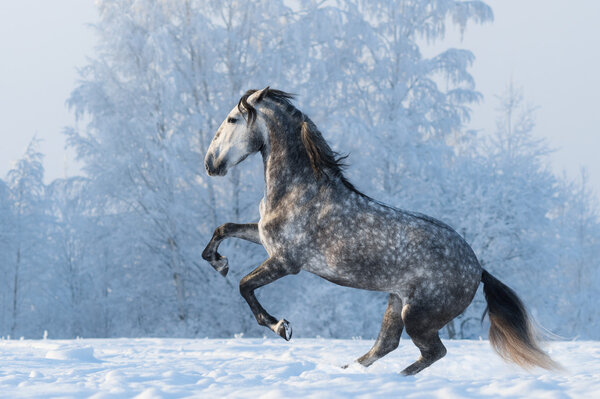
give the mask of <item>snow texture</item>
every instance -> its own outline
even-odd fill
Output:
[[[398,349],[369,368],[353,364],[345,370],[340,367],[369,349],[373,342],[368,340],[297,339],[291,343],[270,339],[86,339],[82,340],[0,340],[0,397],[46,398],[50,397],[73,398],[89,397],[96,398],[172,398],[191,397],[214,398],[362,398],[385,397],[426,398],[600,398],[600,342],[553,342],[549,348],[551,355],[565,366],[566,372],[554,373],[538,370],[531,373],[505,363],[492,351],[487,341],[446,341],[448,356],[414,377],[403,377],[398,372],[419,355],[411,342],[403,341]]]

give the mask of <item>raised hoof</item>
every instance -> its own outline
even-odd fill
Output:
[[[228,273],[229,268],[228,267],[228,261],[226,257],[222,256],[221,255],[218,259],[210,262],[214,269],[220,273],[223,277],[226,277]]]
[[[274,331],[280,336],[287,341],[291,340],[292,334],[292,329],[290,324],[287,320],[283,319],[282,318],[275,326]]]

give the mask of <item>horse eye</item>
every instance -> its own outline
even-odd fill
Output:
[[[235,123],[239,120],[238,119],[233,117],[229,117],[227,120],[228,123]]]

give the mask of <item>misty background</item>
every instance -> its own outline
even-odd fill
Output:
[[[263,183],[258,159],[251,159],[226,179],[209,179],[203,172],[202,157],[217,126],[246,89],[270,86],[299,94],[296,104],[315,121],[336,149],[350,153],[348,175],[363,192],[396,206],[430,214],[454,226],[473,247],[485,267],[516,289],[543,325],[566,338],[598,338],[598,246],[597,191],[600,186],[600,160],[596,157],[599,82],[598,27],[594,22],[600,6],[590,2],[571,4],[507,1],[469,2],[444,0],[416,2],[306,1],[289,2],[108,1],[4,2],[0,5],[0,104],[4,124],[0,152],[0,268],[5,277],[0,283],[0,336],[41,337],[46,329],[52,337],[140,336],[231,336],[242,331],[251,336],[263,335],[237,291],[237,281],[261,262],[265,252],[248,243],[227,242],[221,252],[229,257],[232,272],[226,281],[201,260],[200,253],[216,226],[225,222],[255,221]],[[374,337],[385,307],[385,295],[340,288],[303,273],[259,290],[266,307],[292,321],[298,336]],[[480,294],[469,309],[445,329],[446,336],[457,338],[484,336],[488,328],[478,322],[484,305]]]

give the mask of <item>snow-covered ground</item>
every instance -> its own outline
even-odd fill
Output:
[[[552,373],[541,370],[530,373],[505,363],[494,354],[487,341],[445,341],[449,355],[415,377],[403,377],[398,372],[418,357],[417,349],[406,339],[397,350],[367,369],[355,364],[346,369],[339,368],[370,349],[371,340],[294,339],[288,343],[279,339],[85,339],[81,340],[0,340],[0,398],[32,397],[155,398],[178,398],[182,397],[205,398],[372,398],[376,397],[427,398],[514,398],[600,398],[600,342],[554,342],[548,350],[568,371],[561,373]]]

